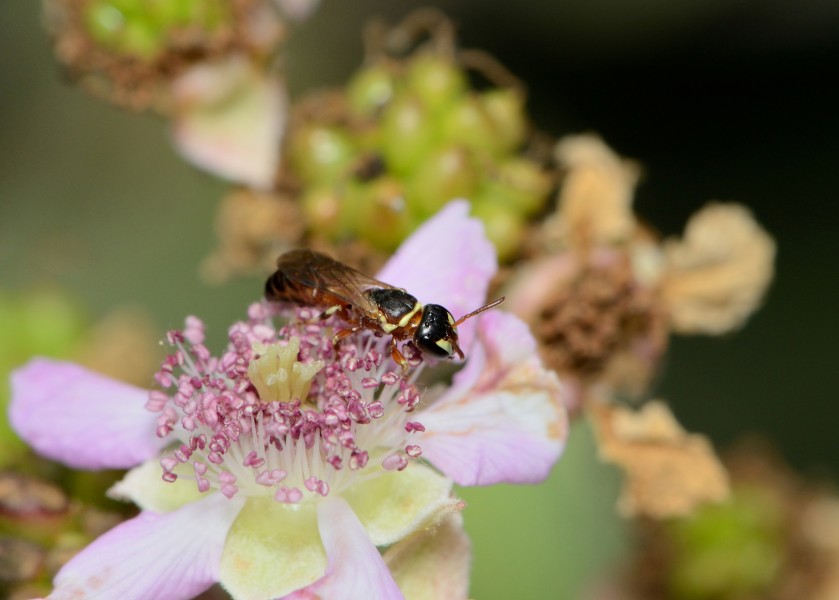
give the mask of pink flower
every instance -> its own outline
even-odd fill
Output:
[[[148,392],[99,376],[71,364],[37,358],[14,374],[11,420],[19,434],[44,455],[77,468],[132,468],[111,494],[134,501],[143,512],[94,541],[57,574],[52,598],[190,598],[218,581],[236,598],[321,597],[334,599],[403,598],[407,594],[440,595],[440,581],[453,581],[445,597],[466,598],[468,560],[436,560],[438,568],[458,569],[448,579],[435,572],[422,577],[407,550],[420,531],[448,518],[444,536],[463,537],[452,517],[463,505],[451,495],[452,480],[463,485],[537,482],[545,478],[562,451],[568,427],[556,376],[543,368],[530,333],[516,317],[494,309],[459,326],[459,335],[468,360],[448,387],[427,383],[436,372],[424,362],[405,376],[389,357],[387,339],[361,333],[347,337],[336,352],[331,345],[331,331],[307,309],[277,330],[268,304],[252,305],[247,320],[230,327],[227,352],[214,358],[203,344],[203,323],[191,316],[183,330],[168,335],[175,348],[156,377],[163,390]],[[451,204],[410,237],[378,277],[406,289],[423,301],[439,302],[460,316],[482,304],[496,267],[493,249],[462,201]],[[384,558],[376,546],[391,546]]]

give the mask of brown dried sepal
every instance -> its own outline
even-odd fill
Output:
[[[692,216],[681,239],[666,240],[664,247],[666,262],[663,295],[674,330],[680,333],[722,334],[738,327],[757,309],[773,277],[774,269],[775,242],[754,219],[750,211],[739,204],[711,203]]]
[[[138,111],[150,109],[165,113],[170,111],[168,84],[192,66],[201,63],[213,62],[223,57],[237,54],[246,55],[259,62],[266,61],[271,53],[285,37],[285,27],[266,0],[230,0],[231,19],[217,30],[212,32],[190,27],[172,31],[165,47],[155,57],[143,58],[105,48],[87,34],[84,22],[84,8],[89,0],[46,0],[44,11],[46,26],[52,37],[56,57],[66,68],[71,77],[78,80],[89,93],[124,108]]]
[[[546,222],[543,229],[544,242],[548,247],[611,245],[628,242],[634,235],[637,225],[632,206],[635,187],[640,175],[640,169],[635,163],[621,158],[596,135],[578,135],[562,138],[557,144],[555,150],[556,160],[564,173],[556,211]]]
[[[638,411],[607,404],[592,405],[590,411],[597,436],[601,459],[618,466],[624,471],[625,478],[618,509],[627,516],[648,516],[657,519],[688,515],[702,503],[724,501],[729,495],[729,482],[727,473],[707,439],[703,435],[685,433],[665,404],[652,400]]]
[[[216,214],[215,225],[219,246],[204,261],[201,268],[202,276],[211,283],[221,283],[235,276],[246,274],[264,274],[274,270],[276,257],[283,252],[300,244],[304,231],[304,225],[298,204],[283,193],[265,193],[242,188],[234,190],[223,199]]]

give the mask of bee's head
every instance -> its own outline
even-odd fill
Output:
[[[441,305],[433,304],[428,304],[423,307],[422,317],[413,338],[414,343],[424,352],[437,357],[446,358],[452,356],[456,353],[462,360],[464,356],[458,344],[458,338],[456,330],[456,322],[451,313]]]

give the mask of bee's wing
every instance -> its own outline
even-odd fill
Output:
[[[277,268],[288,278],[302,285],[330,294],[368,314],[376,312],[378,307],[371,301],[365,293],[368,289],[395,287],[378,280],[320,253],[305,249],[291,250],[277,259]]]

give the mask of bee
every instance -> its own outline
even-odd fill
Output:
[[[298,249],[283,254],[277,259],[277,271],[266,280],[265,295],[270,301],[296,303],[301,305],[324,309],[321,318],[336,315],[351,326],[336,333],[333,340],[336,344],[346,336],[363,329],[371,331],[377,336],[391,335],[391,358],[406,371],[409,362],[396,345],[399,341],[410,340],[423,352],[435,357],[448,358],[456,355],[463,360],[464,354],[458,343],[457,326],[470,318],[503,302],[504,296],[455,320],[446,308],[437,304],[422,304],[406,290],[389,285],[325,255],[310,250]]]

